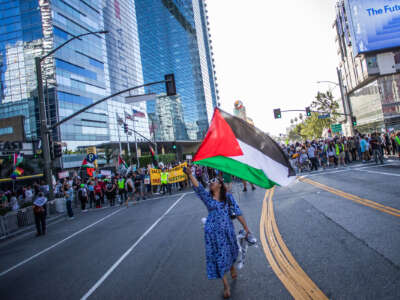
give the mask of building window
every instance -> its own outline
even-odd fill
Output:
[[[7,127],[3,128],[0,128],[0,135],[14,134],[13,133],[13,127]]]

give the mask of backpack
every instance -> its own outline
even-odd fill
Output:
[[[85,197],[86,199],[87,195],[87,191],[86,188],[82,188],[80,189],[81,193],[81,197]]]

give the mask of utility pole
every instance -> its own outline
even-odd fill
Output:
[[[43,154],[44,162],[44,172],[45,180],[49,188],[49,198],[50,200],[54,199],[54,191],[52,179],[51,161],[50,148],[48,127],[47,120],[46,109],[46,105],[44,97],[43,88],[43,84],[41,64],[41,57],[35,57],[35,63],[37,78],[37,83],[39,106],[40,128]]]
[[[355,131],[354,125],[352,121],[353,116],[350,103],[348,98],[346,86],[343,86],[342,76],[341,75],[341,71],[338,67],[337,69],[337,73],[338,77],[339,85],[342,101],[344,112],[345,116],[346,114],[345,121],[348,122],[348,115],[350,115],[351,131],[351,135],[354,135]],[[348,110],[347,108],[349,108],[349,112]]]
[[[49,128],[47,123],[46,106],[44,95],[43,86],[43,81],[41,63],[43,61],[48,57],[73,40],[78,39],[82,37],[87,35],[98,34],[105,34],[109,31],[98,31],[96,32],[89,32],[75,36],[60,45],[42,57],[35,57],[35,64],[37,84],[38,95],[39,109],[40,127],[42,143],[44,163],[44,172],[46,183],[49,187],[49,200],[54,200],[54,189],[52,179],[51,161],[49,136],[50,134]]]

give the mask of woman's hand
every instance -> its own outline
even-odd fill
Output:
[[[188,167],[184,167],[183,170],[183,171],[188,177],[192,183],[195,187],[199,187],[199,184],[196,178],[193,177],[191,170],[191,166],[188,165]]]
[[[192,175],[191,168],[192,167],[188,165],[188,167],[184,167],[183,170],[184,173],[189,176],[190,175]]]
[[[237,216],[238,221],[242,224],[242,226],[246,233],[246,238],[250,232],[248,227],[247,226],[246,220],[245,220],[243,216]]]

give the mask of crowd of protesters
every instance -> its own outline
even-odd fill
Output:
[[[396,156],[400,157],[400,131],[396,135],[393,131],[392,133],[380,134],[375,132],[370,134],[360,134],[350,137],[334,137],[326,139],[322,139],[303,142],[297,142],[294,144],[282,146],[284,151],[288,156],[292,167],[299,173],[306,171],[313,171],[321,168],[325,169],[329,167],[343,167],[357,161],[365,163],[371,161],[383,164],[385,156]]]
[[[56,199],[64,198],[66,210],[69,219],[74,219],[74,209],[79,207],[81,212],[85,213],[90,209],[95,209],[109,206],[124,205],[128,207],[130,202],[135,204],[142,200],[155,195],[160,195],[171,194],[182,190],[186,188],[190,185],[189,181],[185,181],[174,183],[169,183],[168,178],[168,171],[177,166],[179,162],[164,165],[160,163],[161,175],[161,185],[151,185],[150,173],[149,169],[143,168],[132,171],[119,172],[112,176],[108,176],[100,175],[92,177],[82,178],[77,175],[57,180],[54,185],[54,193]],[[14,191],[10,190],[4,191],[0,190],[0,208],[17,211],[21,208],[28,206],[33,206],[34,215],[37,228],[37,235],[43,235],[46,231],[46,205],[49,194],[49,188],[44,181],[38,181],[31,185],[26,185],[19,187]],[[193,173],[204,185],[212,178],[216,177],[216,171],[209,168],[198,166],[192,166]]]

